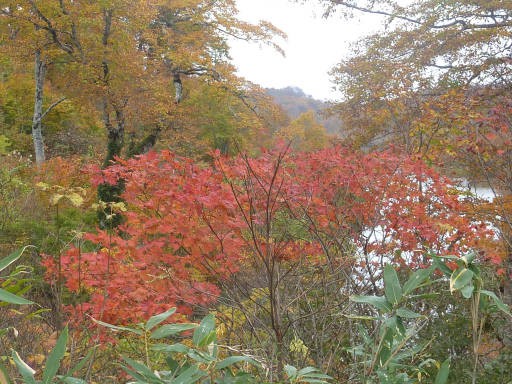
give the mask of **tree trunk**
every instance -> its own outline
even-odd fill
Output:
[[[116,105],[108,91],[110,87],[110,70],[107,53],[112,23],[113,11],[110,9],[104,9],[104,29],[102,39],[102,43],[105,49],[102,63],[103,75],[102,82],[105,88],[105,92],[102,102],[103,122],[107,133],[107,152],[103,164],[103,168],[110,166],[116,157],[121,155],[124,142],[125,122],[123,111],[124,105]],[[121,196],[124,189],[124,184],[123,180],[119,180],[114,186],[107,183],[98,185],[98,199],[106,203],[114,203],[122,201]],[[107,211],[98,211],[99,226],[103,229],[112,229],[118,226],[122,221],[122,216],[118,213],[113,214],[107,207]]]
[[[43,101],[43,89],[46,71],[46,65],[41,58],[41,52],[38,48],[35,53],[35,68],[34,72],[35,76],[35,92],[34,107],[32,127],[32,132],[36,163],[39,167],[45,160],[44,144],[42,132]]]
[[[107,91],[103,98],[103,121],[108,135],[107,152],[103,165],[104,169],[110,165],[115,156],[120,156],[124,140],[124,128],[125,124],[123,111],[121,106],[117,105],[114,101],[110,99],[109,92]],[[110,70],[107,55],[109,40],[111,32],[113,13],[112,9],[106,9],[103,11],[104,15],[104,27],[102,39],[102,43],[105,49],[102,63],[103,77],[102,81],[106,90],[110,88]],[[112,108],[115,113],[115,124],[113,124],[111,117]]]
[[[103,164],[103,168],[105,168],[112,164],[112,162],[116,156],[120,156],[121,152],[124,142],[124,137],[125,125],[123,112],[120,110],[115,111],[116,118],[115,120],[115,124],[112,123],[109,111],[108,105],[108,101],[105,99],[103,103],[103,117],[104,123],[107,133],[107,152]]]
[[[176,105],[180,103],[182,99],[183,95],[183,87],[179,72],[175,72],[173,76],[173,81],[175,89],[175,103]]]
[[[269,277],[270,282],[269,287],[270,292],[271,318],[272,327],[274,332],[276,345],[275,346],[277,365],[277,376],[279,379],[283,379],[285,355],[283,319],[282,318],[281,287],[280,264],[274,260],[269,262],[274,263],[271,269],[271,274]],[[275,254],[270,257],[274,258]]]

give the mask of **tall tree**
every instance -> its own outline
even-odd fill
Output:
[[[501,213],[493,219],[500,228],[505,245],[509,250],[506,265],[508,276],[512,276],[512,260],[510,228],[512,212],[503,201],[507,201],[512,193],[511,179],[506,171],[509,167],[510,137],[512,126],[508,118],[512,80],[512,3],[504,1],[479,0],[465,1],[452,0],[448,1],[432,0],[417,2],[358,0],[323,0],[327,16],[339,11],[349,17],[358,12],[381,15],[387,29],[363,39],[354,46],[353,55],[339,64],[332,72],[335,80],[345,99],[334,107],[334,111],[342,115],[354,129],[353,136],[358,144],[373,146],[383,142],[393,142],[404,147],[408,152],[420,154],[439,165],[445,160],[471,171],[463,176],[473,177],[480,182],[487,182],[500,198],[495,200],[494,210]],[[504,279],[505,302],[512,304],[512,287],[508,277]]]
[[[32,122],[32,133],[36,163],[40,165],[45,159],[45,155],[42,120],[48,113],[66,98],[62,98],[50,104],[45,110],[43,106],[44,98],[44,88],[48,67],[58,61],[72,59],[81,49],[78,39],[76,26],[70,14],[67,4],[63,1],[47,1],[43,2],[31,0],[26,1],[8,2],[0,4],[0,28],[4,37],[0,46],[10,52],[17,52],[21,46],[24,54],[33,55],[34,75],[34,104]]]
[[[108,151],[104,162],[107,166],[115,156],[120,154],[127,137],[141,139],[129,147],[132,152],[143,152],[153,145],[158,135],[175,124],[180,115],[178,106],[188,94],[188,78],[207,85],[216,83],[238,96],[244,94],[247,89],[242,81],[234,76],[235,70],[230,64],[228,36],[277,46],[272,38],[283,34],[269,23],[254,25],[238,20],[235,2],[231,0],[213,1],[190,0],[172,1],[134,1],[111,0],[100,2],[77,2],[66,0],[50,1],[22,0],[13,3],[4,0],[1,4],[2,49],[14,59],[35,62],[35,93],[33,129],[38,161],[43,161],[41,121],[60,99],[53,104],[43,102],[44,80],[50,75],[52,84],[71,100],[76,100],[101,122],[108,138]],[[50,104],[48,110],[44,109],[44,104]]]
[[[100,91],[105,91],[103,119],[109,133],[109,151],[105,160],[105,166],[116,155],[120,154],[125,131],[130,132],[130,137],[142,137],[143,146],[138,146],[138,151],[147,150],[163,130],[179,121],[179,105],[188,93],[186,78],[199,79],[206,84],[219,84],[235,92],[241,83],[234,75],[234,69],[229,63],[229,49],[226,37],[231,36],[273,44],[273,36],[281,33],[270,24],[253,25],[239,21],[234,1],[190,1],[166,2],[154,1],[141,4],[118,2],[104,9],[104,19],[99,21],[103,32],[102,41],[104,46],[100,72],[96,75],[100,80]]]
[[[336,83],[345,96],[347,107],[353,110],[356,104],[362,104],[368,109],[388,115],[390,123],[394,126],[408,124],[400,120],[405,109],[414,112],[411,116],[422,110],[422,102],[431,97],[444,94],[449,90],[486,87],[506,91],[512,80],[511,50],[510,37],[512,30],[512,4],[485,0],[467,1],[443,1],[435,0],[412,2],[405,6],[399,1],[388,0],[379,2],[363,0],[324,0],[327,16],[339,10],[348,17],[356,11],[381,15],[387,30],[365,38],[354,47],[352,57],[341,62],[332,72]],[[379,133],[388,135],[394,140],[403,133],[403,128],[398,134],[383,123]],[[413,150],[418,148],[422,143],[407,143],[407,135],[402,135],[401,140]],[[358,126],[362,128],[363,118]]]

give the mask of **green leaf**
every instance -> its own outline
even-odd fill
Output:
[[[134,370],[131,369],[125,366],[121,365],[121,369],[125,372],[130,376],[138,380],[136,383],[142,383],[146,384],[147,383],[147,379],[145,377]]]
[[[172,315],[176,312],[176,308],[174,307],[165,312],[153,316],[146,322],[145,327],[146,330],[149,331]]]
[[[472,280],[474,275],[472,271],[462,266],[453,272],[450,278],[450,292],[454,293],[453,292],[460,289],[469,284]]]
[[[199,324],[191,323],[184,323],[180,324],[167,324],[157,329],[153,332],[150,337],[152,339],[159,339],[178,334],[185,331],[197,328]]]
[[[22,305],[35,304],[31,301],[23,298],[10,292],[0,288],[0,302],[4,302],[12,304]],[[0,271],[3,270],[20,258],[23,253],[27,248],[32,246],[27,246],[12,253],[8,256],[0,260]]]
[[[43,374],[42,381],[43,384],[49,384],[54,378],[58,371],[60,367],[60,363],[65,354],[68,337],[68,327],[66,326],[62,331],[59,337],[55,346],[48,357]]]
[[[25,246],[25,247],[18,250],[12,253],[8,256],[0,260],[0,271],[1,271],[20,258],[21,256],[27,248],[32,247],[30,246]]]
[[[379,364],[380,367],[384,366],[388,361],[391,356],[391,350],[389,346],[387,345],[381,345],[381,347],[377,355],[377,360]],[[389,345],[392,343],[388,343]]]
[[[434,384],[444,384],[447,382],[449,374],[450,368],[450,359],[446,359],[442,364],[436,376],[436,378]]]
[[[356,302],[369,304],[384,312],[384,313],[388,312],[392,310],[392,305],[388,302],[386,298],[381,296],[370,296],[352,295],[354,296],[350,296],[350,300]]]
[[[385,295],[389,303],[396,305],[401,299],[402,297],[402,288],[399,281],[398,276],[395,270],[392,265],[388,264],[384,268],[384,287]]]
[[[190,348],[186,355],[195,361],[201,363],[205,363],[207,364],[213,362],[211,361],[215,361],[215,357],[212,356],[204,352]]]
[[[329,383],[325,380],[333,379],[330,376],[322,373],[316,368],[312,367],[307,367],[298,371],[297,375],[297,379],[301,382],[308,383]]]
[[[437,268],[447,276],[451,276],[452,272],[452,271],[440,258],[436,256],[432,256],[432,257],[434,261],[433,266]],[[446,258],[452,258],[450,257],[443,257]]]
[[[284,368],[285,371],[289,379],[293,379],[297,377],[298,369],[293,366],[289,365],[285,365]]]
[[[324,379],[328,380],[333,378],[332,377],[326,374],[320,373],[311,373],[303,376],[301,377],[312,379]],[[325,381],[320,381],[323,382]]]
[[[172,345],[164,344],[157,344],[151,347],[152,350],[160,352],[168,352],[187,353],[191,349],[190,348],[181,343],[177,343]]]
[[[52,310],[47,308],[41,308],[28,314],[25,318],[28,319],[34,319],[32,318],[38,319],[42,319],[41,314],[52,312]]]
[[[499,309],[509,316],[512,316],[510,309],[494,292],[486,290],[480,290],[480,294],[486,295],[492,299],[497,307]]]
[[[0,384],[11,384],[11,382],[6,369],[4,365],[0,362]]]
[[[206,376],[207,376],[207,372],[200,370],[197,365],[193,365],[187,369],[174,379],[172,383],[175,384],[190,384],[194,383],[198,381],[202,378]]]
[[[149,380],[154,383],[164,383],[151,369],[144,365],[144,364],[132,359],[125,356],[122,356],[123,360],[124,360],[134,369],[140,374],[144,376],[147,380]]]
[[[397,336],[401,337],[402,338],[406,337],[406,330],[405,326],[401,317],[395,316],[396,318],[396,328]]]
[[[250,357],[246,356],[231,356],[224,359],[215,365],[218,370],[221,370],[227,367],[240,362],[245,362],[257,367],[260,367],[260,365],[257,361]]]
[[[476,256],[476,253],[472,251],[472,252],[469,253],[461,257],[461,259],[465,264],[468,267],[474,260]]]
[[[244,372],[238,372],[234,375],[233,373],[228,371],[223,377],[216,378],[215,383],[216,384],[244,384],[257,383],[254,378],[250,373]]]
[[[383,322],[382,330],[384,334],[383,338],[392,346],[394,338],[399,337],[405,336],[405,328],[403,325],[403,323],[399,317],[395,315],[385,319]]]
[[[363,339],[365,343],[365,344],[369,345],[373,343],[373,339],[372,338],[369,334],[367,330],[359,323],[360,324],[357,324],[358,333]]]
[[[405,283],[403,287],[403,295],[407,295],[411,293],[428,279],[432,272],[432,267],[427,269],[420,269],[414,272]]]
[[[66,373],[65,377],[68,378],[74,374],[76,372],[82,369],[93,356],[95,352],[95,350],[97,346],[94,346],[94,347],[90,349],[85,357],[77,364]]]
[[[85,380],[77,378],[72,377],[58,376],[57,376],[59,379],[65,383],[70,384],[87,384],[87,382]]]
[[[473,284],[469,284],[460,289],[460,291],[464,298],[469,299],[473,294],[474,290],[474,286]]]
[[[184,366],[174,359],[172,357],[170,354],[167,354],[167,356],[165,356],[165,361],[167,366],[166,368],[171,372],[169,373],[173,373],[173,376],[178,373],[178,370]]]
[[[303,368],[298,371],[297,373],[297,377],[300,377],[309,374],[309,373],[318,372],[318,371],[316,368],[308,366],[308,367]]]
[[[14,304],[21,305],[25,305],[34,304],[33,302],[11,293],[5,290],[0,288],[0,302],[4,302]]]
[[[35,378],[34,377],[35,371],[22,360],[16,351],[12,350],[12,357],[17,367],[19,372],[22,376],[25,384],[36,384]]]
[[[311,367],[305,367],[297,372],[297,377],[300,381],[312,383],[323,383],[327,382],[324,379],[328,380],[333,378],[328,375],[321,373],[317,368]]]
[[[98,324],[111,329],[115,331],[125,331],[133,333],[139,335],[143,335],[143,331],[139,329],[132,328],[120,326],[117,326],[97,320],[93,318],[92,319],[93,321]]]
[[[404,318],[418,318],[423,316],[406,308],[400,307],[402,308],[397,309],[396,312],[397,316]]]
[[[215,340],[216,333],[215,330],[215,318],[213,314],[209,314],[204,318],[194,332],[192,340],[194,344],[199,347],[203,347],[210,344],[211,342]]]

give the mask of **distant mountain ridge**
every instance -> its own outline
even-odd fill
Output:
[[[299,87],[290,86],[281,89],[271,88],[267,88],[266,91],[269,95],[273,97],[276,103],[281,106],[291,119],[294,119],[303,113],[308,111],[313,110],[318,120],[326,129],[328,133],[342,136],[343,131],[342,122],[338,118],[332,117],[326,118],[323,114],[324,110],[329,107],[328,103],[315,99],[312,96],[308,95]]]

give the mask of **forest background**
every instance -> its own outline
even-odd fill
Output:
[[[124,382],[130,375],[135,382],[252,382],[511,383],[512,305],[512,135],[511,131],[512,5],[498,1],[419,1],[317,0],[326,17],[351,18],[361,13],[382,15],[385,28],[354,43],[351,53],[332,69],[331,78],[343,97],[330,103],[322,115],[302,105],[318,106],[296,91],[266,90],[236,75],[229,53],[229,39],[234,38],[271,46],[278,51],[283,32],[268,22],[252,24],[239,19],[234,0],[129,1],[1,0],[0,5],[0,247],[1,259],[0,382]],[[495,198],[480,199],[470,186],[486,186]],[[281,106],[291,105],[300,113],[290,117]],[[176,343],[165,347],[157,341],[166,336]]]

